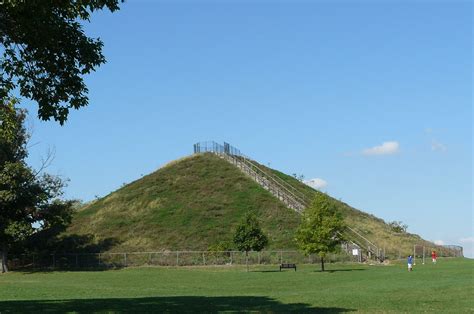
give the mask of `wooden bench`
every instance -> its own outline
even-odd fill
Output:
[[[285,264],[280,264],[280,272],[283,269],[288,269],[293,268],[296,272],[296,264],[288,263],[283,263]]]

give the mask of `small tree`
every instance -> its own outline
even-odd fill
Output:
[[[405,233],[408,227],[409,226],[405,224],[401,221],[391,221],[393,222],[389,222],[388,224],[392,231],[398,233]]]
[[[306,208],[303,214],[302,221],[296,233],[296,241],[298,246],[306,255],[313,254],[318,254],[321,259],[321,270],[324,271],[324,259],[328,253],[336,251],[340,243],[344,240],[342,234],[345,227],[343,219],[338,211],[334,202],[326,195],[322,193],[318,193],[310,207]]]
[[[268,243],[268,238],[263,232],[260,227],[257,219],[254,214],[249,212],[245,216],[238,226],[235,232],[233,240],[236,246],[239,251],[245,251],[246,255],[246,261],[247,271],[249,270],[248,265],[248,252],[253,250],[254,251],[261,251]]]

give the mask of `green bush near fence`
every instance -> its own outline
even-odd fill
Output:
[[[51,312],[190,312],[251,311],[289,313],[362,311],[360,312],[393,312],[472,313],[474,309],[472,294],[474,287],[474,260],[459,258],[440,258],[436,265],[429,263],[416,265],[413,272],[407,272],[405,263],[401,262],[386,266],[372,266],[360,264],[345,264],[335,263],[327,265],[327,272],[319,272],[319,265],[298,265],[298,271],[288,270],[280,272],[277,265],[251,266],[250,272],[245,273],[245,266],[179,267],[135,267],[116,270],[99,271],[13,272],[0,276],[0,311],[18,313]]]

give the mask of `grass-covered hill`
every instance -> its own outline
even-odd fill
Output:
[[[113,249],[130,251],[167,249],[206,250],[208,246],[232,239],[232,230],[247,211],[254,210],[261,220],[261,226],[267,232],[272,248],[287,248],[295,246],[292,242],[293,232],[299,221],[298,215],[242,173],[234,166],[212,154],[201,154],[182,159],[171,163],[155,172],[125,186],[103,198],[84,207],[77,214],[68,232],[80,234],[93,234],[100,238],[115,238],[121,243]]]
[[[287,207],[234,166],[215,155],[207,153],[195,155],[173,162],[146,176],[125,186],[110,194],[85,206],[78,211],[67,233],[83,235],[92,234],[96,240],[113,239],[117,244],[108,250],[115,251],[182,250],[205,250],[210,246],[222,242],[231,241],[234,229],[245,213],[250,210],[254,210],[260,220],[262,227],[270,239],[270,249],[294,249],[294,232],[300,220],[299,215]],[[401,250],[403,254],[410,252],[414,244],[420,244],[424,242],[420,237],[408,233],[397,234],[382,220],[351,207],[344,203],[334,200],[350,226],[354,227],[377,245],[395,253]],[[317,191],[289,176],[275,170],[267,168],[311,198]]]

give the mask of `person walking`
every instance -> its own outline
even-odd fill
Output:
[[[412,271],[413,269],[413,259],[412,255],[409,255],[407,261],[408,267],[408,271]]]
[[[435,265],[437,261],[437,256],[436,251],[433,250],[431,254],[432,260],[432,261]]]

